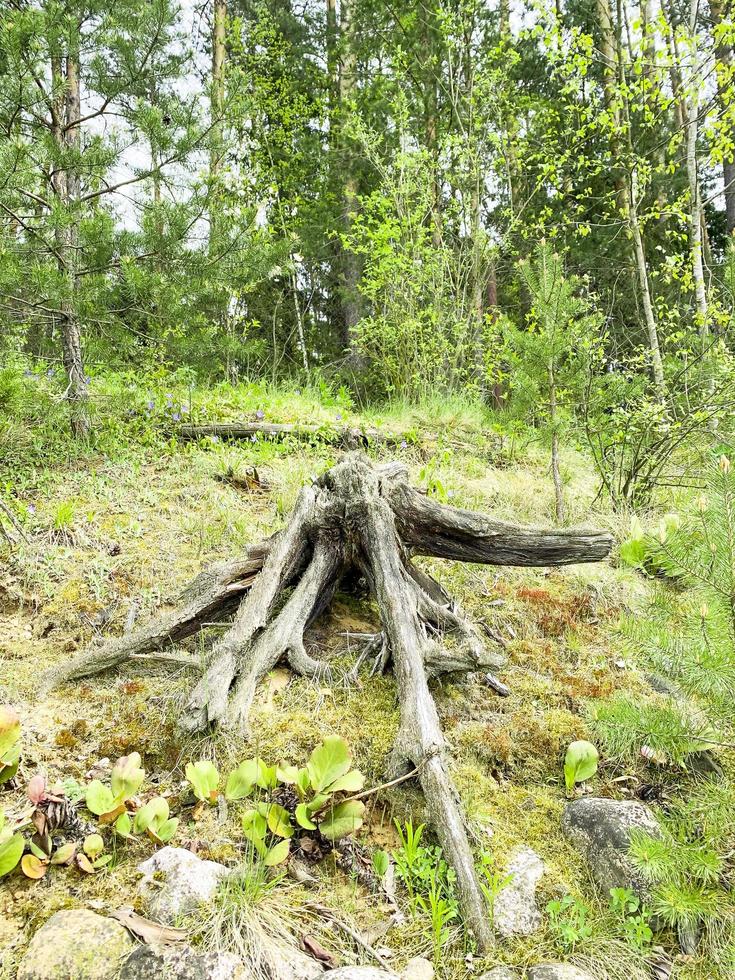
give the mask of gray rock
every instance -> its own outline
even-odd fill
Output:
[[[53,915],[34,935],[18,970],[17,980],[117,980],[122,961],[131,951],[136,944],[125,928],[113,919],[102,916],[88,910],[78,909],[60,911]]]
[[[156,852],[147,860],[137,867],[145,876],[138,887],[145,903],[148,914],[157,921],[168,925],[173,924],[181,914],[195,911],[198,905],[212,900],[222,877],[228,873],[228,869],[219,863],[203,860],[184,848],[167,846]]]
[[[161,945],[141,945],[125,960],[119,975],[119,980],[248,980],[249,976],[238,957],[229,953],[202,952],[186,945],[165,946]]]
[[[514,969],[506,966],[498,966],[481,975],[477,980],[522,980],[520,973]]]
[[[514,853],[509,864],[508,871],[512,876],[510,881],[495,898],[494,909],[494,926],[498,933],[506,939],[514,935],[530,935],[541,927],[542,918],[535,899],[537,885],[544,872],[544,864],[538,855],[530,847],[522,847]]]
[[[434,968],[432,963],[423,957],[417,956],[408,961],[401,974],[401,980],[433,980],[434,974]]]
[[[545,963],[529,968],[527,972],[527,980],[597,980],[592,975],[570,964],[558,963]]]
[[[319,974],[315,980],[401,980],[396,974],[372,967],[366,966],[349,966],[342,967]]]
[[[660,838],[662,832],[652,812],[645,804],[635,801],[617,801],[600,798],[583,798],[567,804],[562,819],[562,829],[571,842],[583,853],[589,864],[594,880],[606,897],[611,888],[629,888],[645,899],[649,893],[642,877],[634,868],[628,854],[631,831],[640,830]]]

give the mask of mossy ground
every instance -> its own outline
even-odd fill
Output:
[[[263,685],[253,716],[253,745],[224,730],[206,738],[182,739],[175,727],[176,714],[193,681],[192,671],[140,663],[66,687],[39,701],[35,694],[39,672],[84,648],[96,635],[120,632],[134,604],[138,618],[172,598],[206,563],[235,554],[280,526],[303,482],[333,464],[339,451],[319,441],[178,444],[169,404],[183,404],[196,419],[252,417],[261,410],[269,420],[381,425],[405,434],[406,447],[375,453],[402,458],[416,482],[443,500],[520,522],[553,523],[553,499],[546,452],[530,439],[512,441],[480,410],[462,403],[358,415],[342,393],[223,386],[205,394],[161,380],[145,391],[98,379],[93,386],[99,410],[100,438],[79,457],[46,419],[35,434],[10,421],[1,438],[3,473],[13,490],[29,540],[10,554],[0,580],[0,700],[15,704],[23,719],[23,777],[44,770],[51,780],[73,777],[82,783],[99,759],[140,751],[147,771],[183,818],[177,842],[197,842],[200,855],[235,863],[242,844],[235,813],[222,823],[215,810],[185,806],[184,763],[200,757],[213,758],[224,771],[257,748],[265,757],[300,762],[327,732],[344,735],[370,784],[380,783],[398,721],[393,678],[362,678],[355,687],[315,685],[278,668]],[[455,761],[455,776],[478,845],[503,869],[514,846],[528,843],[546,861],[539,904],[569,892],[588,903],[593,934],[571,953],[559,947],[549,928],[526,940],[503,944],[482,966],[569,957],[602,978],[644,977],[641,955],[623,940],[605,901],[596,896],[584,865],[559,832],[564,796],[561,759],[569,741],[590,736],[588,719],[596,701],[622,689],[643,690],[643,680],[633,664],[620,664],[615,625],[621,610],[635,606],[646,590],[645,581],[612,561],[557,570],[511,569],[425,562],[477,621],[483,621],[507,639],[508,665],[502,675],[513,691],[506,701],[463,679],[435,684],[437,703]],[[114,907],[135,902],[135,864],[151,847],[139,841],[117,847],[113,864],[93,878],[59,868],[38,884],[16,875],[4,879],[0,904],[0,940],[7,976],[36,926],[64,906]],[[284,907],[314,901],[333,908],[368,934],[377,933],[389,911],[327,863],[315,888],[282,889]],[[401,786],[372,797],[361,839],[368,847],[395,847],[392,820],[423,819],[421,794]],[[581,456],[569,450],[563,459],[569,520],[624,531],[623,523],[595,499],[596,482]],[[372,605],[339,596],[310,640],[345,665],[354,656],[341,632],[370,630],[377,621]],[[388,933],[380,943],[395,949],[395,964],[432,948],[421,916]],[[588,791],[623,797],[648,775],[603,762]],[[243,493],[215,477],[255,465],[270,484],[269,492]],[[468,975],[460,933],[444,949],[438,972],[448,978]],[[681,962],[678,976],[691,980],[717,976],[704,961]],[[339,957],[355,954],[345,936],[321,935]],[[204,655],[220,626],[189,644]],[[21,792],[5,791],[1,802],[7,811],[20,802]]]

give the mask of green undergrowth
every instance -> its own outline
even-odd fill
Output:
[[[339,634],[377,629],[373,604],[340,595],[307,638],[336,667],[334,684],[309,682],[278,668],[262,683],[253,711],[250,741],[225,729],[205,738],[181,739],[175,720],[197,672],[141,662],[66,687],[38,700],[38,672],[77,653],[97,637],[120,633],[130,621],[172,600],[207,562],[233,556],[282,525],[301,485],[333,464],[341,453],[323,441],[178,442],[169,402],[195,421],[252,419],[385,428],[406,435],[406,446],[368,448],[376,459],[401,458],[416,483],[442,502],[478,509],[515,522],[552,523],[554,501],[546,454],[530,437],[475,404],[459,400],[415,406],[396,404],[360,412],[343,390],[262,383],[197,387],[186,376],[93,376],[89,387],[98,433],[81,451],[66,436],[55,376],[16,374],[0,391],[0,488],[29,539],[4,552],[0,586],[0,700],[16,704],[24,725],[24,773],[84,780],[100,760],[138,751],[183,823],[174,843],[195,844],[199,854],[234,865],[241,859],[243,836],[233,813],[223,822],[215,809],[194,807],[182,787],[184,765],[192,759],[212,759],[223,772],[253,753],[300,763],[325,734],[344,735],[369,786],[382,782],[398,722],[394,681],[362,672],[357,686],[338,681],[355,658],[354,642]],[[621,655],[616,626],[622,612],[636,607],[648,588],[643,576],[613,561],[556,570],[496,568],[427,560],[423,562],[476,621],[503,638],[508,664],[501,672],[512,696],[498,700],[482,684],[453,678],[432,685],[455,764],[455,776],[476,845],[502,873],[515,846],[533,846],[548,866],[538,893],[540,908],[569,894],[585,904],[590,931],[571,949],[561,944],[546,913],[542,930],[530,938],[499,944],[497,953],[474,967],[570,959],[604,980],[644,977],[643,954],[620,936],[619,924],[559,829],[565,798],[561,760],[570,741],[591,737],[590,712],[617,691],[648,697],[643,673]],[[394,966],[433,950],[427,913],[419,912],[380,938],[392,911],[327,859],[309,888],[280,882],[268,895],[253,929],[291,922],[294,933],[306,928],[343,963],[363,956],[346,934],[324,929],[309,903],[327,908],[395,953]],[[91,903],[101,909],[135,902],[135,864],[150,848],[121,844],[108,870],[89,878],[57,875],[42,887],[15,878],[0,896],[0,941],[9,971],[37,926],[58,908]],[[398,847],[394,821],[426,819],[420,793],[408,783],[370,796],[360,840],[368,851]],[[596,480],[580,455],[568,446],[561,457],[570,522],[601,526],[624,538],[628,523],[596,500]],[[604,758],[587,791],[622,798],[651,777],[644,760],[632,765]],[[196,941],[213,946],[217,920],[234,934],[241,908],[253,903],[248,884],[222,902],[195,934]],[[439,977],[460,980],[474,951],[457,928],[450,928],[438,965]],[[185,645],[204,662],[208,648],[222,632],[220,624]],[[696,959],[679,965],[682,980],[705,980],[709,965]],[[230,480],[254,469],[266,486],[245,491]]]

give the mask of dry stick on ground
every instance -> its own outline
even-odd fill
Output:
[[[52,684],[94,673],[141,653],[151,655],[240,605],[232,625],[212,649],[206,671],[184,708],[180,727],[194,733],[218,722],[247,732],[249,713],[259,679],[283,658],[295,672],[319,679],[330,678],[329,666],[307,654],[302,636],[309,623],[328,605],[341,580],[353,580],[356,571],[368,581],[378,606],[383,630],[375,646],[381,667],[392,661],[400,705],[400,725],[392,760],[392,776],[417,770],[432,825],[456,876],[463,917],[483,951],[492,944],[492,930],[477,875],[458,796],[449,773],[447,752],[428,678],[449,671],[484,671],[502,664],[502,653],[486,648],[477,630],[438,582],[413,564],[412,558],[421,555],[498,565],[546,566],[603,560],[611,549],[611,535],[596,531],[545,531],[519,527],[476,513],[437,504],[410,486],[406,469],[399,464],[375,465],[358,452],[349,454],[311,486],[302,488],[287,527],[239,561],[227,562],[201,575],[184,595],[182,606],[125,636],[93,648],[46,678]],[[509,693],[502,682],[487,674],[498,693]],[[450,649],[441,642],[446,633],[455,637]]]

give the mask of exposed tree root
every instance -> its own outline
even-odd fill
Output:
[[[124,636],[93,648],[47,677],[48,685],[94,673],[133,657],[157,657],[160,662],[182,663],[180,655],[161,653],[166,646],[196,632],[203,624],[238,610],[232,624],[212,649],[206,671],[194,689],[181,715],[181,728],[193,732],[220,723],[247,732],[250,711],[260,679],[282,659],[299,674],[321,681],[332,679],[329,665],[306,653],[304,630],[329,603],[340,582],[353,581],[356,574],[366,579],[377,602],[383,631],[369,637],[347,679],[356,679],[359,665],[373,658],[373,671],[383,671],[392,662],[400,707],[400,725],[392,760],[393,775],[417,771],[433,826],[456,876],[463,916],[484,951],[492,944],[492,932],[459,802],[449,771],[446,746],[428,679],[447,672],[480,672],[486,684],[503,696],[509,689],[490,672],[504,662],[500,649],[488,649],[480,633],[436,579],[412,563],[412,556],[422,555],[493,564],[544,565],[601,560],[610,551],[611,536],[597,531],[543,531],[517,527],[479,514],[436,504],[410,486],[405,468],[397,464],[376,467],[361,453],[353,453],[300,493],[287,527],[239,561],[224,563],[202,574],[183,595],[181,606]]]

